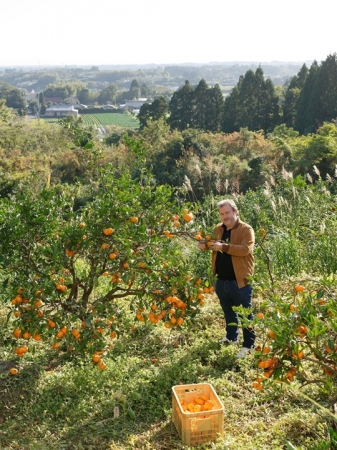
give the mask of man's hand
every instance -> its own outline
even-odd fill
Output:
[[[219,241],[212,241],[208,244],[208,248],[209,248],[214,251],[223,251],[223,243]]]
[[[199,240],[198,244],[198,248],[201,250],[205,250],[209,248],[208,247],[205,242],[201,241],[201,243]]]

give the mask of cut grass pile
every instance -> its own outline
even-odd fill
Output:
[[[252,387],[252,382],[256,377],[256,363],[253,355],[239,361],[235,357],[238,348],[221,346],[218,341],[224,335],[222,314],[216,298],[209,296],[203,311],[189,328],[184,327],[182,331],[168,330],[161,325],[155,327],[141,323],[117,340],[109,355],[104,357],[108,369],[101,371],[89,361],[69,360],[62,351],[51,350],[46,343],[29,342],[29,351],[24,358],[16,358],[13,352],[15,340],[6,338],[4,327],[6,317],[3,309],[0,322],[0,423],[1,449],[68,450],[92,449],[99,450],[133,450],[137,449],[178,450],[184,448],[171,419],[171,398],[172,386],[177,384],[208,383],[212,384],[224,405],[224,438],[215,443],[206,444],[197,448],[219,450],[249,450],[268,449],[279,450],[287,448],[287,440],[300,450],[312,449],[328,437],[329,419],[310,402],[288,387],[271,383],[261,393]],[[9,367],[17,367],[20,373],[15,376],[9,375]],[[310,396],[316,388],[311,386],[303,390]]]

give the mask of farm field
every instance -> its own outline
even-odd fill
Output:
[[[137,118],[126,113],[103,113],[101,114],[93,114],[81,115],[82,120],[85,125],[98,127],[111,126],[116,126],[124,128],[130,128],[135,129],[139,128],[139,122]],[[51,123],[57,123],[60,118],[51,118],[40,118],[44,121]]]
[[[106,126],[117,126],[125,128],[139,128],[139,123],[138,119],[128,114],[124,113],[104,113],[102,114],[91,114],[79,116],[82,118],[84,125],[92,125],[97,127]]]

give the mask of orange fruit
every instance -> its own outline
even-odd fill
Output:
[[[199,396],[195,396],[194,399],[193,399],[196,404],[200,405],[204,405],[205,401],[206,400],[204,400]]]
[[[54,321],[50,319],[48,319],[48,325],[47,323],[48,328],[55,328],[56,325]]]
[[[93,354],[92,361],[95,363],[97,363],[101,361],[101,359],[99,355],[95,354],[94,356]]]
[[[256,314],[256,317],[260,319],[263,319],[264,318],[264,314],[261,312],[260,312]]]
[[[268,369],[270,370],[265,370],[263,375],[265,376],[263,377],[269,378],[270,378],[270,377],[274,371],[274,369]]]
[[[80,333],[78,329],[73,329],[72,331],[72,335],[76,338],[78,338],[80,335]]]
[[[138,221],[138,217],[134,217],[136,216],[132,217],[131,216],[130,221],[133,223],[137,223]]]
[[[262,390],[263,389],[263,385],[258,381],[254,381],[253,383],[253,387],[258,390]]]
[[[274,332],[271,330],[270,329],[267,333],[268,337],[271,339],[275,339],[276,336],[275,332]]]
[[[32,337],[33,339],[37,341],[41,341],[42,340],[42,336],[38,333],[36,335],[35,333]]]
[[[263,347],[263,353],[267,354],[271,352],[271,348],[269,347]]]
[[[187,404],[187,408],[190,412],[194,412],[194,403],[191,402]]]
[[[64,335],[62,331],[59,331],[56,333],[56,337],[59,339],[63,338]]]
[[[307,332],[307,327],[303,325],[298,326],[298,329],[301,334],[306,334]]]
[[[31,336],[31,333],[28,331],[26,331],[22,336],[23,338],[28,340]]]
[[[305,286],[300,285],[296,285],[295,288],[296,292],[303,292],[305,288],[303,287]]]
[[[102,250],[110,248],[110,245],[108,243],[104,243],[101,245],[101,249],[104,249]]]
[[[212,401],[211,400],[207,400],[204,404],[204,409],[207,410],[212,410],[214,407],[214,405]]]
[[[186,222],[188,222],[192,220],[193,219],[193,215],[190,213],[186,213],[183,217]]]
[[[106,368],[106,364],[102,361],[101,360],[98,364],[99,369],[101,370],[105,370]]]
[[[81,222],[79,225],[80,228],[85,228],[85,226],[86,226],[84,222]]]
[[[60,343],[56,342],[57,343],[53,343],[52,346],[53,349],[58,349],[60,347]]]
[[[19,371],[17,371],[19,370],[15,368],[11,368],[9,371],[11,375],[17,375]]]
[[[104,228],[103,233],[104,235],[108,236],[114,233],[114,229],[110,227],[105,229]]]
[[[15,329],[13,333],[13,335],[16,339],[17,338],[21,337],[21,329]]]
[[[292,303],[289,307],[290,311],[293,312],[298,312],[299,310],[300,309],[293,304]]]
[[[23,347],[19,347],[15,348],[14,352],[20,357],[24,356],[24,354],[28,351],[28,347],[26,346],[21,346]]]
[[[109,258],[111,259],[115,259],[117,256],[118,255],[114,252],[113,252],[109,254]]]

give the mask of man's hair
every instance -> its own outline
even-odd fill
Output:
[[[236,204],[233,200],[229,199],[226,199],[219,201],[217,204],[218,209],[224,206],[225,205],[229,205],[233,210],[234,211],[238,211],[237,205]]]

